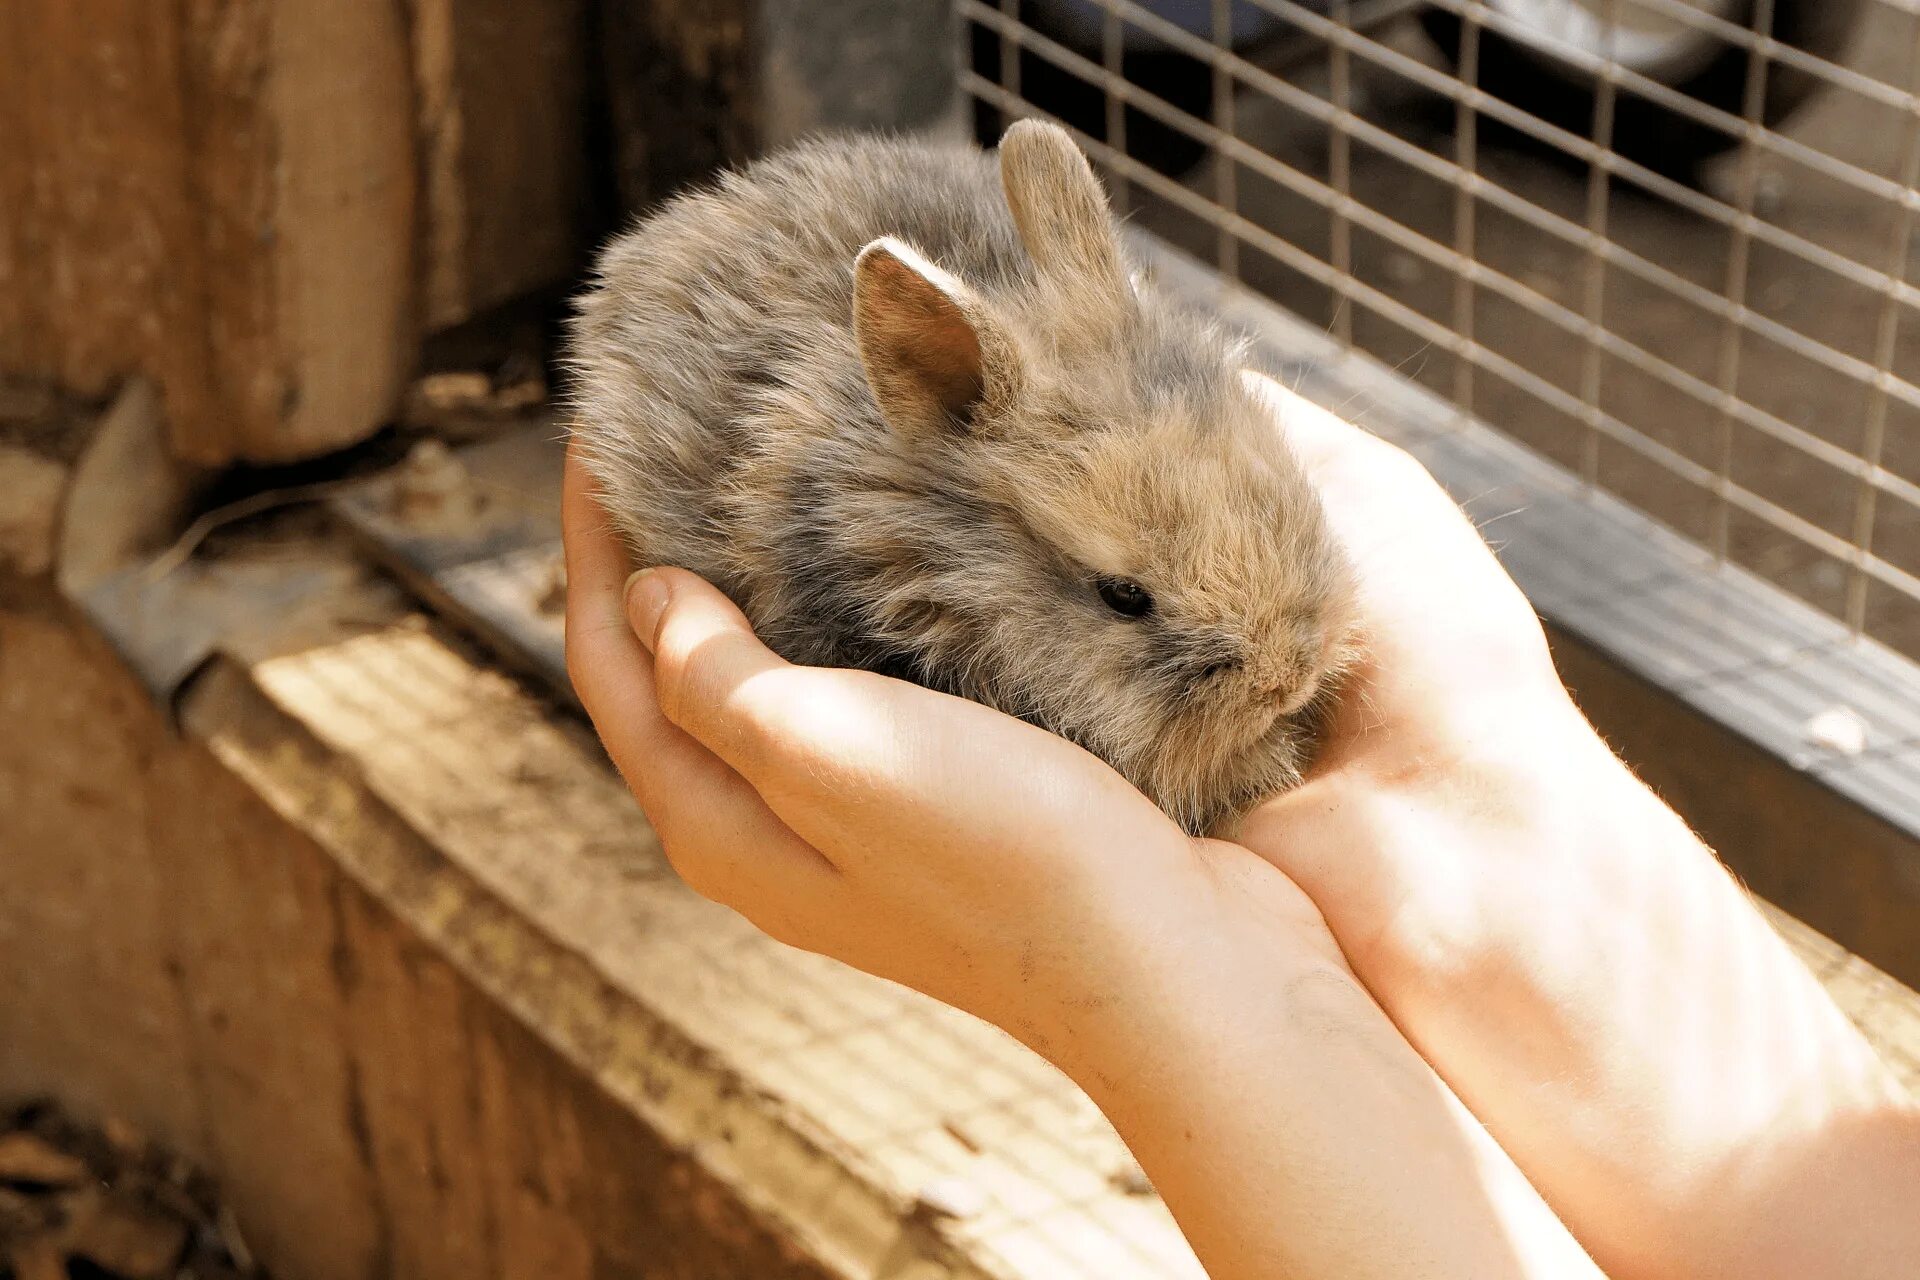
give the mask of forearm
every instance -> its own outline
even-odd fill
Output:
[[[1497,926],[1412,981],[1374,983],[1388,1007],[1617,1280],[1684,1275],[1895,1277],[1909,1275],[1920,1248],[1920,1215],[1885,1212],[1887,1179],[1903,1170],[1908,1196],[1920,1191],[1920,1137],[1896,1087],[1869,1047],[1704,845],[1590,736],[1565,740],[1560,765],[1525,773],[1540,788],[1512,825],[1474,824],[1475,857],[1512,858],[1515,901],[1493,905]]]
[[[1057,1059],[1117,1125],[1216,1280],[1292,1277],[1473,1277],[1491,1280],[1599,1275],[1533,1189],[1336,959],[1275,943],[1299,931],[1269,930],[1258,936],[1168,924],[1159,936],[1135,934],[1100,1004],[1086,1005],[1056,1044]]]
[[[1648,1199],[1643,1216],[1622,1237],[1646,1242],[1642,1267],[1620,1275],[1726,1274],[1765,1280],[1828,1274],[1873,1280],[1912,1276],[1920,1252],[1920,1216],[1889,1198],[1920,1196],[1920,1130],[1911,1105],[1870,1046],[1712,854],[1663,803],[1619,768],[1612,776],[1621,795],[1600,807],[1616,815],[1617,833],[1589,855],[1619,868],[1599,882],[1609,893],[1590,914],[1607,933],[1594,943],[1620,960],[1607,993],[1605,1034],[1584,1046],[1586,1062],[1600,1063],[1584,1129],[1597,1143],[1616,1144],[1623,1169],[1598,1168],[1603,1176],[1635,1173]]]

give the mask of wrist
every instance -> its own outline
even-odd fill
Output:
[[[1316,908],[1288,880],[1238,846],[1181,838],[1183,847],[1173,872],[1109,895],[1107,904],[1077,930],[1070,964],[1025,984],[1024,1030],[1009,1029],[1091,1092],[1151,1073],[1160,1051],[1211,1035],[1236,1036],[1249,1027],[1248,1012],[1256,1006],[1263,1016],[1283,1013],[1273,995],[1333,974],[1361,1002],[1372,1003],[1344,963]],[[1266,1033],[1286,1034],[1279,1021],[1269,1021]]]
[[[1236,847],[1200,842],[1203,872],[1190,897],[1170,896],[1109,972],[1112,988],[1078,1010],[1055,1061],[1112,1120],[1214,1275],[1326,1274],[1499,1276],[1594,1275],[1583,1254],[1487,1135],[1450,1094],[1347,967],[1318,913],[1290,882]]]

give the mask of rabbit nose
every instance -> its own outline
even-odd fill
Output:
[[[1260,696],[1280,702],[1280,714],[1287,715],[1294,714],[1308,705],[1319,692],[1322,681],[1322,674],[1315,655],[1303,650],[1281,673],[1263,684]]]
[[[1288,671],[1283,673],[1263,676],[1254,686],[1254,695],[1262,701],[1287,703],[1296,697],[1303,677],[1300,672]]]

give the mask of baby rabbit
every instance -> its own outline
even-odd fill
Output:
[[[685,566],[735,599],[768,646],[796,663],[869,668],[991,705],[1070,739],[1102,758],[1196,834],[1299,778],[1336,674],[1352,651],[1347,567],[1306,478],[1240,374],[1240,350],[1212,324],[1136,289],[1102,187],[1068,134],[1027,121],[1009,128],[996,155],[902,140],[850,138],[804,143],[678,198],[609,245],[572,327],[570,361],[577,376],[574,439],[637,563]]]

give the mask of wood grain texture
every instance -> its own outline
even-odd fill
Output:
[[[590,5],[585,0],[411,0],[416,108],[422,178],[423,317],[429,330],[452,326],[511,298],[570,279],[581,268],[594,221],[589,178]]]
[[[0,197],[9,216],[0,225],[0,370],[48,376],[85,395],[101,395],[129,374],[145,373],[160,384],[177,453],[193,462],[278,461],[308,456],[364,437],[389,414],[414,360],[414,172],[407,34],[397,6],[382,0],[17,0],[0,17],[15,57],[0,84]]]
[[[192,322],[203,286],[189,187],[181,29],[171,7],[128,0],[22,0],[0,8],[0,31],[15,54],[0,81],[0,329],[0,368],[48,374],[82,394],[101,395],[130,358],[180,371],[169,391],[183,416],[204,416],[209,396],[204,328]]]
[[[56,1093],[86,1115],[119,1117],[195,1159],[222,1179],[247,1240],[278,1274],[294,1280],[469,1280],[483,1276],[594,1280],[822,1280],[829,1272],[601,1085],[418,932],[422,918],[459,931],[480,951],[519,956],[499,916],[436,875],[437,856],[387,819],[246,686],[204,685],[197,706],[227,749],[245,749],[266,775],[280,770],[275,803],[203,745],[173,736],[128,675],[51,606],[10,601],[0,614],[0,881],[0,1097]],[[413,916],[398,915],[346,871],[314,833],[345,841],[395,873],[388,885]],[[295,803],[313,827],[288,822],[283,803]],[[545,975],[535,962],[522,978],[536,990]]]
[[[271,237],[277,287],[274,292],[284,368],[278,417],[243,434],[241,455],[254,459],[308,456],[360,438],[386,421],[415,365],[417,316],[414,291],[416,180],[413,145],[406,124],[412,107],[403,14],[391,0],[270,0],[272,69],[264,86],[277,136],[275,225],[254,229],[257,237]]]
[[[499,303],[567,280],[581,266],[594,215],[589,196],[590,11],[586,0],[75,0],[19,0],[0,11],[0,35],[22,52],[0,85],[0,372],[35,374],[97,398],[127,375],[144,372],[162,387],[175,450],[193,463],[280,462],[312,456],[360,440],[388,419],[415,364],[420,333],[458,324]]]

